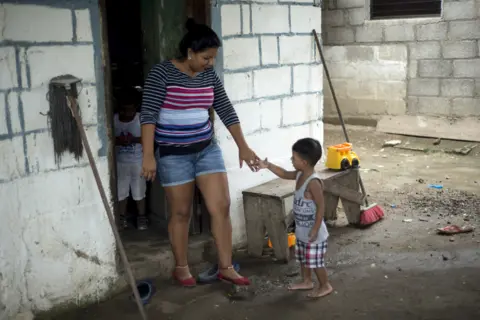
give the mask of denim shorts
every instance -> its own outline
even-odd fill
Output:
[[[195,181],[196,177],[206,174],[226,172],[222,151],[216,142],[212,141],[209,146],[199,152],[185,155],[169,155],[160,157],[158,151],[156,152],[157,174],[163,187],[180,185]]]

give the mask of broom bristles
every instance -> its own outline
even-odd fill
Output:
[[[368,226],[373,224],[379,221],[384,218],[384,213],[383,209],[376,204],[373,204],[368,207],[363,209],[360,215],[360,225],[363,226]]]

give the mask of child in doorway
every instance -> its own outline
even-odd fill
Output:
[[[119,112],[114,117],[114,128],[116,139],[117,180],[119,222],[120,228],[127,228],[126,212],[129,195],[131,190],[132,197],[136,203],[138,211],[137,226],[138,230],[146,230],[148,227],[147,219],[145,215],[146,180],[141,176],[142,168],[142,161],[141,128],[139,118],[139,113],[137,113],[137,106],[141,100],[140,95],[134,88],[123,91],[119,100]]]
[[[262,169],[266,168],[282,179],[296,180],[296,185],[293,208],[295,219],[296,248],[295,249],[297,261],[301,264],[302,282],[288,286],[290,290],[313,290],[307,297],[314,298],[319,298],[330,294],[333,289],[328,280],[327,272],[324,264],[324,260],[327,247],[328,232],[324,220],[324,207],[323,184],[313,169],[322,156],[322,146],[317,140],[310,138],[305,138],[297,141],[292,148],[292,163],[295,171],[288,171],[271,163],[266,159],[257,163],[258,167]],[[315,273],[319,283],[318,287],[314,290],[314,285],[312,279],[312,268]]]

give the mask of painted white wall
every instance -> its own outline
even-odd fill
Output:
[[[225,87],[230,98],[233,102],[240,119],[244,133],[250,146],[261,158],[268,157],[271,162],[290,168],[291,147],[296,140],[306,137],[314,137],[323,143],[323,70],[316,53],[314,40],[311,32],[314,28],[320,35],[321,29],[321,7],[313,7],[313,1],[300,0],[298,1],[253,1],[249,4],[244,1],[221,1],[221,26],[223,41],[223,72]],[[231,215],[233,227],[233,242],[237,245],[246,243],[245,223],[243,205],[242,191],[273,179],[274,175],[267,171],[253,173],[246,167],[240,170],[237,147],[226,129],[217,117],[216,135],[223,152],[228,171],[231,200]]]
[[[0,75],[0,200],[1,204],[0,225],[0,319],[9,319],[19,311],[46,310],[61,304],[92,302],[102,297],[117,279],[114,239],[86,156],[78,162],[71,155],[66,155],[59,166],[54,161],[53,143],[48,130],[47,118],[40,113],[47,113],[49,106],[46,97],[49,79],[58,75],[69,73],[83,79],[85,84],[80,97],[81,109],[93,152],[96,156],[101,141],[97,131],[97,93],[94,63],[94,50],[89,10],[79,10],[63,9],[45,6],[10,4],[0,4]],[[105,186],[109,192],[107,157],[97,157],[97,164]],[[76,18],[76,24],[71,23],[73,14]]]

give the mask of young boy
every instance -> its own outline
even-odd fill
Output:
[[[330,294],[333,289],[328,280],[327,272],[324,263],[324,259],[327,247],[328,232],[324,220],[324,207],[323,186],[321,181],[313,169],[322,156],[322,146],[317,140],[310,138],[305,138],[297,141],[292,148],[292,156],[291,160],[295,171],[288,171],[271,163],[266,159],[257,163],[258,167],[268,169],[282,179],[296,180],[296,188],[293,207],[296,229],[296,257],[301,266],[302,282],[289,286],[289,290],[311,290],[315,288],[312,280],[312,268],[315,273],[319,282],[319,286],[307,296],[311,298],[319,298]]]
[[[126,214],[128,199],[130,191],[138,209],[137,226],[138,230],[144,230],[148,227],[145,210],[146,180],[141,176],[142,168],[142,160],[141,129],[139,118],[139,114],[136,110],[137,103],[139,103],[140,95],[133,89],[123,91],[120,101],[119,112],[114,117],[114,127],[116,139],[117,181],[119,223],[121,228],[127,228]]]

